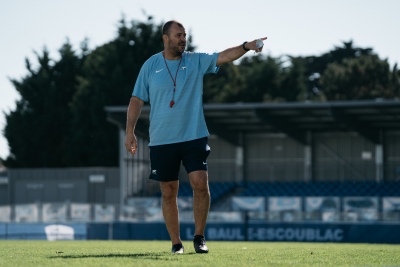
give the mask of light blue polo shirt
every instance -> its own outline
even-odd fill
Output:
[[[142,67],[136,81],[132,95],[137,97],[142,100],[150,103],[150,141],[149,146],[177,143],[201,138],[209,135],[204,116],[202,96],[203,92],[203,76],[208,73],[217,73],[219,68],[216,65],[218,53],[211,54],[192,52],[184,52],[182,55],[182,61],[178,60],[165,60],[161,52],[154,55],[147,60]],[[176,89],[174,97],[174,106],[170,109],[170,102],[172,99],[174,86],[173,79],[176,74]]]

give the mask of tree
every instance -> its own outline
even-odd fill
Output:
[[[357,58],[364,55],[368,55],[372,54],[372,48],[366,48],[354,47],[352,39],[347,42],[343,42],[341,46],[336,46],[331,50],[327,52],[320,55],[315,55],[304,57],[297,57],[296,60],[303,62],[301,63],[304,67],[304,76],[306,79],[306,93],[299,99],[307,98],[303,100],[320,101],[325,101],[326,97],[324,94],[324,88],[320,82],[320,77],[325,71],[328,66],[333,63],[340,64],[343,60],[353,58]]]
[[[238,66],[232,63],[230,63],[221,67],[217,75],[206,75],[204,79],[204,88],[203,99],[204,103],[224,103],[241,102],[240,96],[240,92],[243,91],[245,84],[245,78],[239,70]]]
[[[4,132],[10,147],[10,154],[3,164],[9,167],[40,167],[45,166],[50,167],[67,166],[68,164],[65,160],[65,151],[68,146],[65,133],[69,131],[71,112],[70,114],[69,104],[77,88],[77,77],[80,75],[83,58],[76,55],[68,41],[59,49],[60,57],[60,61],[55,61],[51,59],[46,48],[40,54],[36,53],[38,64],[37,70],[33,69],[29,60],[26,58],[26,67],[29,73],[19,81],[15,79],[12,80],[13,85],[20,94],[21,98],[16,104],[16,110],[6,114],[6,125]]]
[[[387,60],[382,60],[376,55],[365,55],[358,58],[353,58],[345,59],[340,63],[331,63],[326,69],[321,78],[321,83],[324,89],[324,92],[328,100],[357,100],[383,98],[388,99],[393,99],[399,96],[400,90],[400,78],[399,73],[397,70],[397,65],[391,70]]]
[[[307,89],[307,78],[305,74],[306,70],[306,64],[302,58],[296,57],[289,57],[290,63],[289,67],[283,68],[282,75],[280,87],[279,97],[287,102],[302,101],[310,99],[311,97]]]
[[[151,16],[147,22],[140,22],[132,21],[129,28],[124,18],[120,20],[116,38],[112,41],[97,48],[89,54],[83,68],[83,75],[79,81],[79,87],[71,104],[71,111],[73,115],[71,139],[71,144],[66,152],[69,164],[73,166],[118,166],[118,128],[107,121],[105,106],[128,105],[135,82],[142,65],[149,57],[163,50],[162,35],[162,24],[154,25]]]
[[[77,56],[68,42],[60,49],[61,60],[57,61],[50,59],[48,51],[44,50],[42,55],[36,55],[40,66],[35,71],[27,59],[26,64],[29,74],[20,81],[16,80],[12,81],[16,89],[21,95],[21,99],[17,104],[16,110],[7,115],[7,125],[5,129],[5,134],[10,146],[10,155],[4,163],[9,167],[53,167],[76,166],[116,166],[118,162],[118,129],[107,121],[105,110],[105,106],[120,105],[126,105],[129,101],[136,78],[144,62],[152,55],[163,50],[162,36],[162,24],[156,25],[152,22],[152,17],[148,17],[148,21],[144,22],[132,21],[128,27],[124,17],[120,20],[117,30],[117,36],[111,41],[90,52],[87,48],[87,39],[82,44],[81,55]],[[187,44],[188,50],[195,50],[190,35]]]
[[[281,67],[281,63],[279,59],[271,57],[256,56],[254,57],[246,57],[240,62],[239,69],[241,73],[243,73],[245,81],[245,85],[240,92],[239,97],[243,102],[256,102],[273,101],[278,99],[282,96],[280,88],[282,68]]]

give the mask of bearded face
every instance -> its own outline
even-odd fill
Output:
[[[186,46],[186,33],[184,28],[177,25],[176,23],[172,24],[170,29],[168,35],[164,35],[164,42],[165,48],[172,56],[176,57],[180,57],[185,50]]]

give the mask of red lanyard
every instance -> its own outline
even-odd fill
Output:
[[[166,61],[164,54],[163,55],[164,61],[169,74],[173,82],[174,86],[173,92],[172,99],[170,102],[170,108],[172,108],[175,103],[174,101],[174,97],[176,89],[176,84],[177,76],[182,59],[182,56],[181,58],[178,65],[175,76],[175,78],[174,79],[169,68]]]

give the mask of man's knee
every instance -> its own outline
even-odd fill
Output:
[[[205,193],[209,191],[209,189],[208,182],[206,181],[195,181],[192,183],[192,187],[193,191],[197,192],[201,193],[199,192]]]
[[[206,172],[197,172],[199,173],[191,174],[190,177],[191,185],[194,192],[204,193],[208,193],[209,191],[208,179],[207,174]]]
[[[171,200],[176,199],[176,198],[178,194],[178,183],[176,182],[161,182],[160,185],[162,196],[163,199]]]

